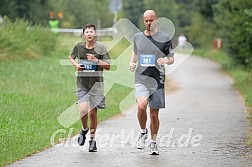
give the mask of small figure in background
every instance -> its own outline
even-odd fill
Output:
[[[52,17],[53,18],[50,18],[49,22],[49,26],[52,32],[55,32],[53,33],[58,34],[59,30],[59,24],[60,24],[59,20],[56,20],[56,19]]]
[[[184,48],[187,42],[187,40],[186,36],[182,33],[181,32],[178,38],[178,46],[182,48]]]

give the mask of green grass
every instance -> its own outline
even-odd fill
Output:
[[[13,61],[0,63],[1,74],[0,79],[1,80],[0,87],[1,93],[0,97],[1,137],[1,156],[0,154],[1,165],[31,154],[48,146],[49,144],[50,135],[58,128],[61,128],[57,122],[57,116],[74,101],[74,89],[71,87],[74,83],[73,78],[70,78],[71,74],[71,70],[63,69],[58,63],[56,57],[52,58],[44,57],[38,60],[30,60],[17,62]]]
[[[251,127],[252,125],[252,76],[252,71],[248,69],[244,69],[244,68],[236,64],[235,63],[227,54],[220,50],[202,49],[196,49],[194,53],[194,54],[211,59],[221,64],[222,68],[224,71],[229,73],[234,79],[234,85],[236,89],[240,92],[243,97],[244,98],[248,113],[248,118],[250,122]],[[247,140],[248,145],[252,146],[252,127],[250,133],[248,136],[248,142]]]
[[[0,40],[0,47],[6,51],[0,51],[0,107],[0,116],[1,120],[0,125],[0,145],[1,149],[0,160],[0,166],[13,162],[51,146],[50,139],[53,133],[60,129],[64,129],[69,130],[60,125],[58,121],[59,115],[76,102],[75,89],[75,78],[74,74],[75,70],[73,66],[63,66],[58,63],[62,59],[66,59],[71,49],[76,42],[83,39],[72,35],[65,35],[55,36],[54,34],[42,32],[43,39],[40,33],[36,31],[37,37],[29,36],[24,39],[31,42],[29,47],[25,44],[19,47],[22,43],[21,39],[14,45],[18,46],[14,50],[10,47]],[[130,93],[133,89],[115,83],[106,96],[107,104],[107,109],[102,111],[98,112],[99,122],[105,119],[121,112],[119,108],[119,104],[124,97]],[[115,47],[111,53],[112,58],[117,57],[121,48],[128,45],[123,43]],[[78,133],[81,125],[80,120],[68,128],[73,128],[73,135]],[[47,46],[46,38],[53,41],[53,48]],[[8,38],[8,34],[0,38],[12,41],[13,35]],[[32,50],[32,56],[28,54],[32,49],[38,47],[36,52]],[[54,141],[59,143],[58,139],[63,135],[58,135]],[[8,26],[13,26],[10,22]],[[36,38],[37,42],[32,42]],[[28,33],[25,30],[23,34]],[[36,43],[41,44],[39,47]],[[20,24],[27,25],[22,22]]]

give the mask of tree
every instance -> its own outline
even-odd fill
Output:
[[[108,6],[109,8],[109,0],[105,0],[101,1],[97,0],[88,1],[78,0],[73,0],[71,1],[63,1],[61,5],[60,6],[56,5],[52,8],[55,10],[59,10],[59,8],[64,12],[64,16],[63,25],[65,21],[66,22],[68,23],[67,26],[71,26],[71,28],[82,28],[84,24],[91,23],[98,25],[98,20],[102,21],[101,22],[101,27],[111,27],[113,23],[113,13],[110,12]]]
[[[214,22],[213,17],[214,19],[214,13],[213,8],[216,3],[217,5],[218,0],[203,0],[205,1],[199,0],[195,0],[194,6],[196,7],[198,12],[208,21],[210,22]]]
[[[140,27],[139,20],[143,21],[142,20],[142,16],[144,11],[144,4],[143,0],[137,0],[139,1],[131,0],[125,0],[124,2],[123,0],[123,5],[124,17],[128,18],[136,27]]]
[[[37,23],[41,24],[46,25],[48,20],[48,15],[49,11],[48,6],[48,1],[50,0],[35,0],[37,1],[31,0],[24,0],[26,1],[20,0],[1,0],[0,3],[0,13],[1,15],[5,15],[8,16],[13,22],[16,18],[20,18],[28,20],[32,23]]]
[[[218,25],[220,30],[220,34],[225,40],[226,47],[232,58],[233,58],[239,63],[247,67],[252,67],[252,32],[251,28],[252,26],[251,22],[252,18],[252,0],[235,0],[237,1],[221,0],[215,7],[215,20]]]
[[[167,18],[171,20],[176,27],[177,24],[178,26],[176,16],[177,18],[177,13],[176,4],[174,0],[166,1],[168,0],[145,0],[144,3],[144,10],[151,9],[155,10],[158,16],[159,17],[163,17]]]
[[[193,12],[194,14],[195,12],[196,11],[192,9],[196,7],[194,5],[195,1],[194,3],[195,0],[175,0],[176,2],[176,15],[177,13],[176,18],[178,23],[178,27],[182,27],[181,28],[191,25],[193,17],[192,19]]]
[[[1,0],[0,3],[0,15],[4,16],[8,16],[10,19],[14,20],[17,16],[16,5],[15,1],[11,0]]]

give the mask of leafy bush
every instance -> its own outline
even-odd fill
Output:
[[[227,50],[231,56],[235,60],[239,63],[247,67],[252,67],[252,28],[251,30],[252,24],[251,22],[252,18],[252,1],[250,0],[235,1],[223,0],[218,3],[215,7],[216,12],[215,13],[215,20],[221,31],[221,34],[225,40],[225,45],[226,43]]]
[[[30,24],[28,21],[23,21],[25,20],[18,19],[14,22],[12,22],[6,17],[5,16],[3,23],[0,24],[0,60],[13,59],[33,58],[31,57],[37,58],[42,55],[49,55],[49,51],[50,53],[55,47],[56,39],[55,35],[50,32],[51,31],[46,31],[40,26],[34,26],[29,28]]]

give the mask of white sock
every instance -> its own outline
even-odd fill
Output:
[[[141,133],[146,133],[146,127],[145,129],[141,129]]]
[[[89,128],[88,127],[84,129],[82,125],[82,130],[85,131],[87,131]]]
[[[156,140],[152,140],[151,138],[150,142],[152,143],[156,143]]]

